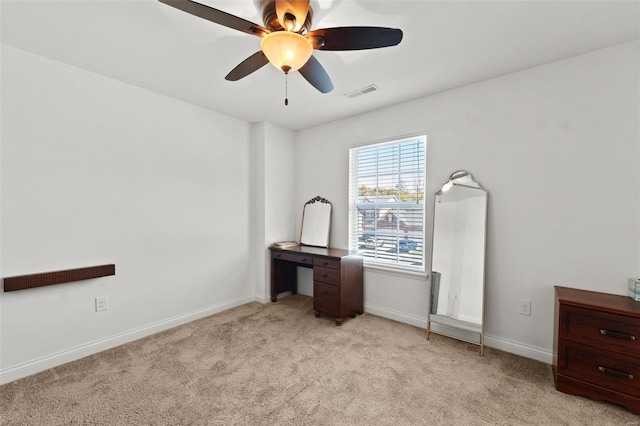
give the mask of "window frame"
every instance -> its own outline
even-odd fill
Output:
[[[349,249],[356,251],[363,255],[365,267],[396,273],[424,276],[427,272],[428,260],[426,256],[431,244],[426,241],[427,209],[426,184],[427,174],[427,131],[418,133],[363,143],[349,147],[349,186],[348,195],[349,201],[348,234]],[[368,203],[378,213],[374,213],[375,224],[374,229],[374,250],[373,257],[366,254],[366,233],[359,218],[360,214],[369,216],[368,210],[362,209],[360,186],[361,176],[365,173],[358,173],[357,154],[368,148],[375,148],[377,154],[380,148],[386,146],[396,146],[400,153],[403,144],[409,142],[422,142],[422,158],[413,162],[409,162],[411,166],[417,165],[422,167],[418,182],[414,188],[416,196],[421,192],[422,200],[418,199],[422,209],[415,209],[413,202],[402,201],[400,192],[396,194],[393,207],[384,205],[378,198],[381,194],[377,191],[381,189],[389,190],[379,186],[379,180],[376,181],[376,201]],[[383,215],[388,216],[390,207],[397,210],[408,207],[404,210],[421,210],[421,230],[410,233],[406,230],[401,231],[398,225],[395,230],[381,232],[378,223],[381,219],[381,210],[387,210]],[[408,250],[406,255],[402,256],[399,246],[400,239],[407,239],[412,236],[417,239],[416,248],[422,240],[422,252],[419,265],[411,265],[409,261],[412,250]],[[389,252],[397,258],[393,260],[377,257],[378,236],[395,239],[395,252]],[[394,173],[380,173],[381,163],[379,157],[376,157],[375,164],[376,169],[375,174],[377,180],[382,175],[390,175]],[[402,166],[398,166],[397,175],[398,188],[403,188]],[[382,245],[388,244],[385,240]]]

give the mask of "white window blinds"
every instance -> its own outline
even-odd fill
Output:
[[[364,258],[366,264],[378,264],[382,266],[424,271],[424,243],[425,205],[424,201],[426,154],[426,136],[419,136],[400,140],[364,146],[350,149],[349,228],[349,241],[350,249],[359,251]]]

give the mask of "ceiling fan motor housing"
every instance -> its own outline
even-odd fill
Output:
[[[285,30],[278,17],[276,5],[277,1],[275,0],[264,0],[262,3],[262,17],[265,27],[271,31],[281,31]],[[313,15],[313,9],[309,4],[307,12],[303,23],[298,31],[294,31],[304,35],[311,28]],[[299,22],[301,17],[296,15],[301,14],[294,10],[290,10],[283,13],[283,15],[289,15],[295,17],[295,23]],[[291,4],[291,0],[285,2]]]

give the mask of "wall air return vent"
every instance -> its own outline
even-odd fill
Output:
[[[344,95],[345,96],[349,98],[353,98],[369,93],[379,90],[377,86],[375,84],[371,84],[355,91],[350,92]]]

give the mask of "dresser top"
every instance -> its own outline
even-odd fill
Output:
[[[604,309],[608,311],[632,316],[640,319],[640,303],[627,296],[616,295],[585,290],[556,286],[555,289],[556,293],[556,297],[561,303],[576,306],[600,310]]]
[[[319,256],[329,257],[334,258],[340,258],[352,256],[357,255],[357,251],[348,250],[336,248],[325,248],[309,246],[299,245],[298,246],[285,248],[270,247],[270,250],[275,251],[283,252],[308,254]]]

